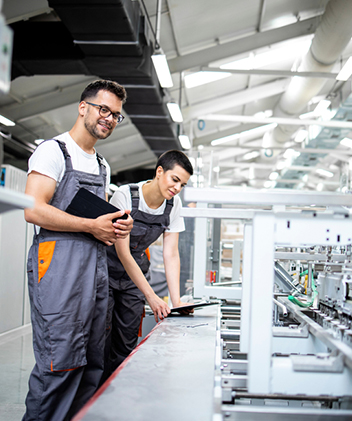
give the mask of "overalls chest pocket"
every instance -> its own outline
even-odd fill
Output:
[[[103,182],[99,180],[94,181],[80,180],[78,181],[80,189],[81,188],[83,188],[87,190],[105,200],[105,196],[100,194],[99,196],[99,192],[104,186]]]
[[[135,250],[138,246],[140,242],[147,233],[148,229],[148,227],[137,222],[134,222],[134,225],[132,230],[130,234],[130,248]]]

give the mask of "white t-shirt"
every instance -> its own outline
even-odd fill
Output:
[[[170,213],[170,221],[169,228],[165,231],[170,232],[181,232],[185,230],[184,221],[183,217],[180,216],[180,209],[182,208],[182,204],[181,200],[179,196],[174,196],[174,203],[172,209]],[[129,185],[122,185],[115,192],[110,201],[113,205],[122,210],[132,210],[132,204],[130,190]],[[148,207],[145,201],[143,194],[142,187],[147,181],[143,181],[136,184],[139,186],[139,210],[149,214],[155,215],[159,215],[164,213],[165,208],[166,204],[166,199],[160,207],[156,209],[152,209]]]
[[[48,140],[39,145],[30,158],[28,164],[28,175],[32,170],[56,180],[59,184],[66,170],[64,156],[57,142],[53,140]],[[72,138],[68,132],[66,132],[54,138],[64,142],[72,161],[72,167],[76,170],[99,175],[99,164],[95,154],[89,154],[82,150]],[[103,162],[106,167],[107,174],[106,179],[106,192],[109,193],[110,175],[111,171],[109,166],[104,158]]]

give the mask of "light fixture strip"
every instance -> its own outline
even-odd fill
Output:
[[[15,123],[7,118],[1,115],[0,116],[0,124],[2,124],[6,126],[15,126]]]
[[[321,175],[326,177],[330,177],[329,178],[334,176],[334,173],[330,171],[320,168],[319,168],[315,170],[317,171],[316,172]]]
[[[187,150],[191,148],[191,145],[189,137],[186,135],[179,135],[179,140],[181,144],[182,148]]]
[[[167,106],[171,117],[174,122],[179,122],[179,123],[183,121],[183,117],[179,106],[177,103],[171,102],[166,104],[168,105]]]
[[[351,139],[347,137],[343,138],[340,142],[340,144],[341,144],[347,147],[352,148],[352,139]]]
[[[156,53],[151,56],[155,70],[156,70],[157,76],[159,80],[161,87],[166,88],[171,88],[173,85],[173,83],[170,71],[168,65],[166,57],[164,54]]]
[[[352,57],[349,57],[349,58],[336,77],[336,80],[345,81],[347,81],[350,77],[352,74]]]

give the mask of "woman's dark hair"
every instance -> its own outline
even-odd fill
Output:
[[[155,174],[158,167],[161,166],[165,172],[173,169],[175,165],[179,165],[191,175],[193,175],[193,168],[191,163],[187,156],[182,152],[178,150],[169,150],[162,154],[159,158],[156,165],[155,170]]]
[[[123,102],[121,103],[125,103],[127,98],[127,94],[125,88],[114,81],[108,80],[97,80],[87,85],[83,92],[82,92],[80,101],[85,101],[88,97],[88,99],[97,96],[98,92],[102,90],[111,92]]]

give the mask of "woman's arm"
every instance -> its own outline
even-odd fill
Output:
[[[163,253],[164,263],[166,278],[173,307],[180,307],[191,303],[183,303],[180,299],[180,260],[178,246],[179,233],[166,233],[165,231],[163,238]],[[189,310],[185,311],[179,311],[183,314],[193,313],[193,310]]]
[[[178,246],[179,233],[170,233],[164,232],[163,239],[163,255],[166,278],[171,299],[173,307],[176,307],[182,305],[180,298],[180,260]]]
[[[118,256],[128,275],[131,279],[144,295],[150,306],[154,314],[156,322],[158,322],[158,318],[162,319],[170,313],[170,309],[166,303],[159,297],[155,293],[150,285],[146,279],[143,273],[133,257],[130,252],[129,237],[122,239],[118,239],[115,244],[115,248]]]

